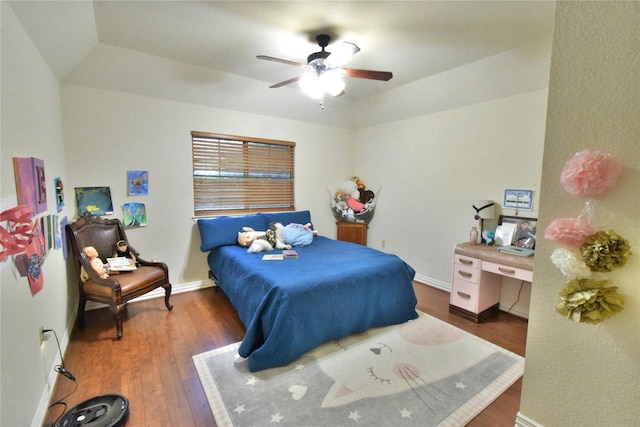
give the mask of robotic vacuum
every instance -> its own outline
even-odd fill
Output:
[[[81,403],[73,408],[58,421],[53,427],[79,427],[83,426],[92,427],[121,427],[125,425],[128,419],[129,413],[129,403],[127,398],[121,395],[115,394],[108,394],[94,397]]]

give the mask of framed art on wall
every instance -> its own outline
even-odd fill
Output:
[[[531,218],[500,215],[499,220],[499,225],[505,225],[510,226],[515,229],[513,235],[511,242],[511,245],[530,249],[535,249],[537,228],[537,218]]]
[[[28,206],[31,210],[31,216],[43,212],[47,210],[47,200],[44,161],[40,159],[29,157],[14,157],[13,160],[18,204]]]
[[[82,216],[85,212],[89,212],[94,215],[113,214],[113,207],[110,190],[110,187],[76,187],[75,191],[77,206],[77,210],[78,216]]]
[[[128,191],[128,195],[148,195],[148,184],[149,175],[148,171],[131,170],[127,172]]]
[[[503,208],[529,210],[533,210],[533,190],[524,190],[506,189],[504,195]]]

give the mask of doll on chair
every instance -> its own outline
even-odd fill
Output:
[[[133,248],[129,246],[127,241],[123,240],[119,240],[116,244],[114,248],[113,255],[114,258],[120,257],[124,257],[130,259],[137,267],[139,264],[137,261],[137,255],[140,255]]]
[[[87,257],[89,259],[89,263],[91,267],[100,277],[104,279],[109,277],[109,271],[105,268],[103,263],[99,256],[97,250],[92,246],[88,246],[83,248],[83,252]],[[81,278],[82,282],[85,282],[91,278],[83,266],[81,272]]]

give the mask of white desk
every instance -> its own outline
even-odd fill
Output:
[[[525,257],[498,252],[495,246],[488,246],[483,244],[473,245],[465,242],[454,246],[453,281],[449,307],[450,312],[476,322],[483,320],[496,313],[499,309],[501,283],[502,277],[510,277],[528,282],[532,282],[533,274],[534,256]]]

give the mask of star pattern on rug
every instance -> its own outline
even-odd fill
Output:
[[[369,425],[372,421],[387,425],[401,424],[418,426],[423,425],[424,419],[442,411],[454,410],[451,414],[461,413],[456,404],[468,409],[478,389],[487,390],[486,382],[494,381],[494,377],[514,382],[522,373],[523,359],[489,345],[476,349],[477,339],[458,339],[451,342],[455,355],[461,353],[474,355],[471,361],[460,361],[461,367],[450,366],[459,357],[442,357],[444,370],[451,373],[440,378],[428,378],[429,369],[435,369],[430,358],[428,362],[408,352],[394,351],[401,359],[378,360],[380,347],[380,343],[395,339],[398,344],[405,344],[396,335],[396,326],[357,343],[348,352],[335,348],[325,358],[325,347],[318,352],[322,357],[301,359],[277,371],[275,376],[255,374],[245,366],[237,370],[231,360],[237,346],[206,358],[194,359],[203,385],[215,382],[214,390],[222,397],[209,405],[214,409],[224,404],[225,411],[217,414],[216,421],[252,425],[283,424],[308,425],[308,421],[321,412],[331,426]],[[369,380],[369,371],[363,367],[376,367],[376,373],[393,378],[394,389],[389,391],[387,382],[376,389],[369,389],[369,381],[365,381],[361,390],[358,380]],[[398,365],[402,366],[404,383],[396,379]],[[328,398],[332,410],[320,412]],[[414,346],[423,341],[409,341],[403,334],[402,339]],[[469,367],[469,363],[482,355],[480,363]],[[277,405],[266,404],[266,400],[272,398]],[[351,379],[350,371],[358,371],[358,375]],[[234,369],[234,376],[225,376],[230,369]],[[276,410],[290,408],[286,415]],[[357,395],[347,395],[346,390],[353,390]],[[431,328],[420,328],[420,335]],[[360,401],[373,402],[373,406],[368,403],[363,406]],[[218,384],[218,378],[224,378],[223,384]],[[499,390],[488,390],[494,396]],[[437,350],[447,350],[438,345]]]
[[[285,417],[278,413],[277,414],[273,414],[271,415],[271,419],[270,423],[280,423],[280,421]]]
[[[355,411],[350,411],[348,418],[353,420],[357,422],[363,416],[359,415],[359,414],[357,410]]]

